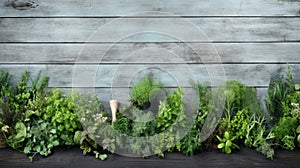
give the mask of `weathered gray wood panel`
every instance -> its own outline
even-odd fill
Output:
[[[50,64],[67,63],[75,63],[79,60],[77,59],[81,54],[81,50],[85,50],[85,48],[92,48],[94,49],[85,51],[85,60],[80,60],[83,63],[119,63],[123,62],[123,58],[136,51],[149,48],[155,50],[159,50],[164,49],[178,55],[180,59],[174,56],[171,60],[167,60],[164,62],[191,63],[203,63],[203,60],[209,60],[205,63],[216,63],[213,59],[209,58],[217,57],[216,52],[217,51],[221,59],[222,63],[256,63],[260,64],[269,63],[300,63],[300,43],[229,43],[199,44],[194,44],[196,47],[192,49],[184,43],[130,43],[108,44],[9,44],[3,44],[0,44],[0,63],[4,64],[9,63],[19,64],[26,63]],[[138,57],[142,58],[147,54],[154,58],[160,56],[160,52],[146,53],[143,55],[136,54],[136,60],[127,60],[126,63],[135,63],[138,61],[141,63],[146,63],[145,59],[139,59]],[[98,58],[104,53],[106,53],[102,60]],[[160,60],[153,59],[153,62],[162,63]],[[216,50],[212,50],[214,47]],[[194,52],[193,49],[197,49]]]
[[[59,16],[104,16],[108,17],[113,16],[126,16],[136,12],[151,11],[172,13],[173,14],[183,16],[299,16],[299,12],[300,0],[225,0],[227,1],[219,0],[183,0],[185,1],[177,0],[166,0],[162,1],[156,0],[147,1],[133,0],[129,1],[125,0],[50,0],[43,0],[37,1],[38,7],[27,10],[17,10],[12,7],[14,5],[9,5],[9,1],[5,0],[1,0],[0,7],[0,16],[13,17]]]
[[[109,104],[109,100],[113,99],[117,99],[118,101],[123,103],[122,105],[126,104],[129,105],[129,100],[131,96],[131,92],[130,88],[97,88],[93,90],[87,89],[79,90],[73,89],[75,90],[65,88],[64,90],[68,93],[72,92],[81,93],[85,94],[86,92],[90,91],[90,93],[93,93],[97,95],[101,101],[101,103],[105,108],[108,112],[110,109]],[[265,97],[267,93],[267,88],[256,88],[257,92],[257,97],[259,101],[260,101],[263,106],[265,98]],[[167,91],[171,92],[176,89],[172,88],[167,88]],[[116,92],[118,96],[117,98],[116,96]]]
[[[49,0],[37,1],[38,7],[21,10],[14,9],[13,1],[0,0],[0,69],[6,69],[14,75],[14,83],[18,80],[25,70],[30,70],[34,77],[40,69],[44,75],[50,75],[50,87],[57,87],[65,89],[82,88],[87,91],[96,87],[97,93],[101,100],[108,101],[111,97],[111,87],[125,94],[128,87],[146,72],[152,71],[156,77],[164,83],[166,87],[178,87],[176,81],[183,81],[180,86],[188,86],[189,77],[188,73],[193,72],[196,80],[214,85],[214,81],[237,80],[248,85],[259,87],[259,96],[262,100],[270,79],[273,74],[283,73],[286,69],[285,63],[292,63],[292,71],[298,84],[300,79],[297,75],[300,70],[300,0],[206,0],[166,1],[87,0]],[[156,66],[168,68],[166,72],[152,68]],[[123,68],[119,76],[114,73]],[[102,54],[106,54],[100,61],[99,58]],[[83,78],[76,78],[79,73]],[[99,32],[95,33],[99,27]]]
[[[300,17],[290,18],[212,18],[189,18],[185,19],[163,18],[124,18],[115,20],[104,18],[0,18],[0,42],[102,42],[157,42],[234,42],[246,42],[253,41],[257,42],[268,41],[298,41],[300,38]]]
[[[33,76],[35,76],[39,70],[42,70],[42,74],[50,76],[49,87],[79,87],[77,88],[85,87],[91,88],[98,87],[128,87],[145,74],[149,72],[153,72],[154,76],[159,80],[167,87],[178,87],[177,81],[179,81],[179,86],[185,87],[186,86],[190,86],[189,81],[193,78],[189,78],[190,74],[194,75],[196,80],[202,82],[208,82],[208,85],[221,81],[219,82],[226,80],[237,80],[249,86],[262,87],[267,87],[271,76],[277,74],[283,74],[286,70],[286,65],[282,64],[230,64],[220,65],[216,64],[204,65],[193,64],[189,65],[163,65],[152,65],[155,67],[161,67],[162,71],[152,67],[145,69],[150,65],[141,65],[143,64],[135,65],[124,65],[120,64],[120,65],[54,65],[1,65],[0,69],[8,70],[12,74],[14,75],[14,84],[20,79],[22,73],[26,70],[31,71]],[[297,83],[300,82],[298,73],[300,70],[300,64],[292,64],[291,68]],[[225,79],[223,73],[220,68],[223,68],[225,73]]]

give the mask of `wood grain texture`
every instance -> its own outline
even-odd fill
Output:
[[[197,44],[189,44],[196,46],[192,48],[188,44],[180,43],[119,43],[115,44],[0,44],[0,64],[21,64],[25,63],[38,64],[70,64],[78,62],[85,63],[122,63],[126,57],[131,54],[135,54],[135,59],[127,59],[126,63],[147,63],[145,56],[153,58],[151,62],[154,63],[200,63],[217,63],[215,59],[219,54],[222,63],[255,63],[259,64],[272,63],[299,63],[300,61],[299,55],[300,51],[300,43],[221,43],[207,44],[203,43]],[[174,56],[166,60],[154,59],[162,56],[161,50],[167,51]],[[151,50],[153,52],[143,52],[146,50]],[[104,58],[100,59],[102,54]],[[80,59],[80,57],[84,57],[84,59]]]
[[[152,72],[167,87],[190,86],[189,80],[192,78],[201,82],[206,82],[210,85],[215,86],[226,80],[237,80],[245,84],[263,88],[265,93],[271,76],[285,72],[286,68],[285,63],[291,63],[295,81],[299,83],[300,79],[297,75],[300,69],[300,0],[230,0],[226,1],[214,0],[159,1],[119,0],[48,0],[38,1],[23,8],[17,7],[14,1],[0,0],[0,69],[5,69],[14,75],[13,82],[17,82],[25,70],[31,71],[34,77],[41,69],[43,74],[50,76],[49,87],[57,87],[65,89],[77,88],[86,91],[97,87],[99,97],[105,101],[110,99],[111,88],[119,90],[123,94],[127,94],[128,88],[146,73]]]
[[[252,86],[265,87],[269,85],[270,76],[272,76],[285,73],[286,69],[286,65],[282,64],[228,64],[222,65],[216,64],[204,65],[190,64],[192,65],[180,64],[173,64],[169,65],[161,64],[160,65],[154,64],[141,64],[137,65],[125,64],[121,64],[117,65],[1,65],[0,69],[8,70],[13,76],[13,82],[16,83],[20,78],[22,73],[27,70],[32,72],[32,76],[36,76],[39,70],[42,70],[42,75],[46,75],[50,76],[49,87],[85,87],[89,88],[100,87],[129,87],[138,80],[142,78],[146,74],[151,73],[167,87],[174,87],[181,86],[183,87],[190,86],[190,80],[196,80],[202,82],[206,82],[210,85],[214,86],[220,84],[225,80],[237,80],[247,85]],[[297,76],[300,69],[300,64],[292,64],[291,68],[294,75],[295,81],[299,83],[299,76]]]
[[[300,38],[300,16],[293,18],[189,18],[185,19],[177,18],[123,18],[119,19],[97,18],[0,18],[0,26],[1,30],[0,37],[0,42],[102,42],[100,43],[109,42],[115,43],[118,42],[236,42],[252,42],[279,41],[283,42],[288,41],[298,41]]]
[[[106,161],[101,161],[88,153],[86,156],[82,155],[82,151],[77,147],[72,148],[62,147],[54,148],[53,153],[47,157],[42,157],[38,155],[34,158],[38,160],[31,163],[25,155],[10,148],[7,148],[0,150],[0,166],[4,167],[65,167],[80,168],[84,167],[95,168],[103,167],[108,168],[122,167],[139,168],[141,167],[146,168],[170,167],[177,168],[187,167],[191,168],[208,167],[277,167],[281,168],[286,167],[298,167],[300,156],[300,150],[296,149],[292,151],[277,149],[274,160],[268,159],[264,156],[260,154],[253,149],[247,148],[242,146],[240,150],[233,151],[229,156],[217,150],[207,151],[195,154],[194,156],[184,156],[183,154],[175,152],[171,153],[166,153],[165,158],[160,158],[157,156],[150,156],[148,159],[136,157],[127,157],[115,154],[109,154]]]
[[[129,1],[125,0],[79,0],[81,1],[73,0],[47,0],[37,1],[38,6],[34,8],[27,8],[27,10],[16,10],[10,2],[5,0],[0,0],[0,16],[7,17],[35,17],[62,16],[66,17],[71,16],[88,16],[107,17],[126,16],[133,13],[147,11],[164,12],[184,16],[299,16],[299,12],[300,0],[229,0],[225,1],[221,0],[187,0],[183,1],[177,0],[176,1],[172,0],[158,1],[160,0],[145,1],[133,0]]]

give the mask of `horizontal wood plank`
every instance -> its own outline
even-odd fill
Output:
[[[40,64],[79,63],[120,63],[124,62],[129,63],[195,63],[217,63],[216,57],[220,57],[219,62],[226,63],[281,63],[299,63],[300,43],[216,43],[212,44],[208,43],[193,44],[177,43],[128,43],[106,44],[23,44],[11,44],[0,44],[0,64],[20,64],[25,63]],[[173,54],[166,59],[162,59],[165,53]],[[135,55],[130,59],[123,59],[129,57],[129,55]],[[151,58],[152,59],[147,61],[145,57]],[[164,50],[166,52],[160,52]]]
[[[126,42],[236,42],[262,42],[279,41],[283,42],[288,41],[300,41],[300,17],[294,18],[190,18],[186,19],[178,18],[123,18],[119,19],[97,18],[0,18],[0,42],[102,42],[100,43],[109,42],[113,43]]]
[[[16,3],[11,3],[14,1],[1,0],[0,7],[0,16],[5,17],[41,17],[62,16],[60,17],[75,16],[111,17],[132,15],[132,13],[148,11],[163,12],[183,16],[299,16],[299,11],[300,1],[298,0],[241,0],[229,0],[225,1],[221,0],[187,0],[183,1],[177,0],[176,1],[172,0],[158,1],[159,0],[148,1],[130,0],[132,1],[120,0],[82,0],[78,1],[74,0],[50,0],[34,1],[37,3],[27,6],[33,6],[28,8],[20,6]],[[23,2],[27,2],[30,0],[17,0]],[[161,13],[160,15],[166,15]],[[17,10],[22,9],[24,10]]]
[[[60,88],[68,94],[71,92],[86,94],[88,93],[88,94],[92,95],[96,94],[99,99],[100,99],[101,103],[102,106],[108,111],[110,111],[109,100],[116,99],[118,100],[122,107],[124,105],[129,105],[129,100],[131,96],[131,89],[129,88],[103,88],[89,89],[85,88],[81,89],[75,89],[73,90],[69,88]],[[267,93],[267,88],[256,88],[257,92],[257,97],[263,106],[264,105],[264,101]],[[167,88],[166,90],[170,93],[176,89],[174,88]],[[188,91],[192,91],[195,93],[193,89],[189,88],[183,88],[183,89]]]
[[[208,85],[217,86],[221,84],[226,80],[237,80],[247,85],[251,86],[266,87],[269,83],[270,77],[277,74],[282,74],[286,72],[286,65],[282,64],[227,64],[223,65],[217,64],[202,65],[192,64],[169,64],[171,65],[159,64],[132,65],[130,64],[108,65],[41,65],[32,65],[0,65],[0,69],[7,70],[13,75],[13,83],[17,83],[20,78],[22,73],[27,70],[32,72],[32,76],[36,76],[37,72],[42,69],[43,75],[47,75],[50,77],[49,86],[52,87],[87,87],[91,88],[98,87],[105,87],[109,88],[122,87],[130,87],[145,75],[151,73],[167,87],[177,87],[179,86],[186,87],[190,86],[190,80],[195,80],[208,83]],[[292,73],[294,74],[294,78],[297,83],[300,83],[300,78],[298,74],[300,70],[300,64],[291,64]]]
[[[102,162],[100,161],[92,155],[82,155],[82,150],[78,147],[57,147],[53,149],[53,153],[46,157],[44,157],[37,155],[34,162],[30,162],[26,156],[21,152],[19,152],[10,148],[1,149],[0,154],[0,166],[3,167],[67,167],[78,168],[87,167],[92,168],[103,167],[107,168],[123,167],[129,167],[133,168],[140,167],[146,168],[159,167],[167,167],[178,168],[187,167],[191,168],[208,167],[282,167],[295,167],[299,162],[300,156],[300,151],[296,149],[292,151],[288,150],[277,149],[274,158],[274,160],[268,159],[263,155],[252,149],[242,146],[241,149],[233,151],[230,155],[226,155],[218,150],[203,151],[192,156],[185,156],[179,152],[167,152],[164,158],[162,159],[157,156],[151,156],[146,159],[141,157],[130,157],[114,154],[108,154],[108,158]]]

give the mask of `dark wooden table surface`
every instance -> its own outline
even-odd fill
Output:
[[[185,168],[194,167],[200,168],[201,167],[300,167],[300,150],[298,149],[293,151],[277,150],[274,160],[270,160],[252,150],[253,149],[244,148],[229,155],[224,154],[219,151],[204,152],[193,156],[185,156],[179,153],[167,153],[164,159],[154,156],[146,159],[142,158],[136,158],[120,156],[115,154],[109,154],[108,159],[105,161],[98,160],[91,155],[83,156],[80,149],[76,148],[67,149],[65,148],[56,148],[50,156],[46,157],[37,156],[32,164],[24,154],[15,151],[9,148],[0,149],[0,168],[13,167],[53,167],[58,168],[63,167],[67,168],[68,167],[72,168],[81,167],[89,168],[90,167],[97,167],[101,168],[118,167],[126,168],[155,167],[180,168],[185,167]]]

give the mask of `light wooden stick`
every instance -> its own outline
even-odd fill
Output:
[[[116,114],[118,107],[118,101],[116,100],[110,100],[109,104],[110,103],[111,112],[112,116],[112,125],[116,120]]]

